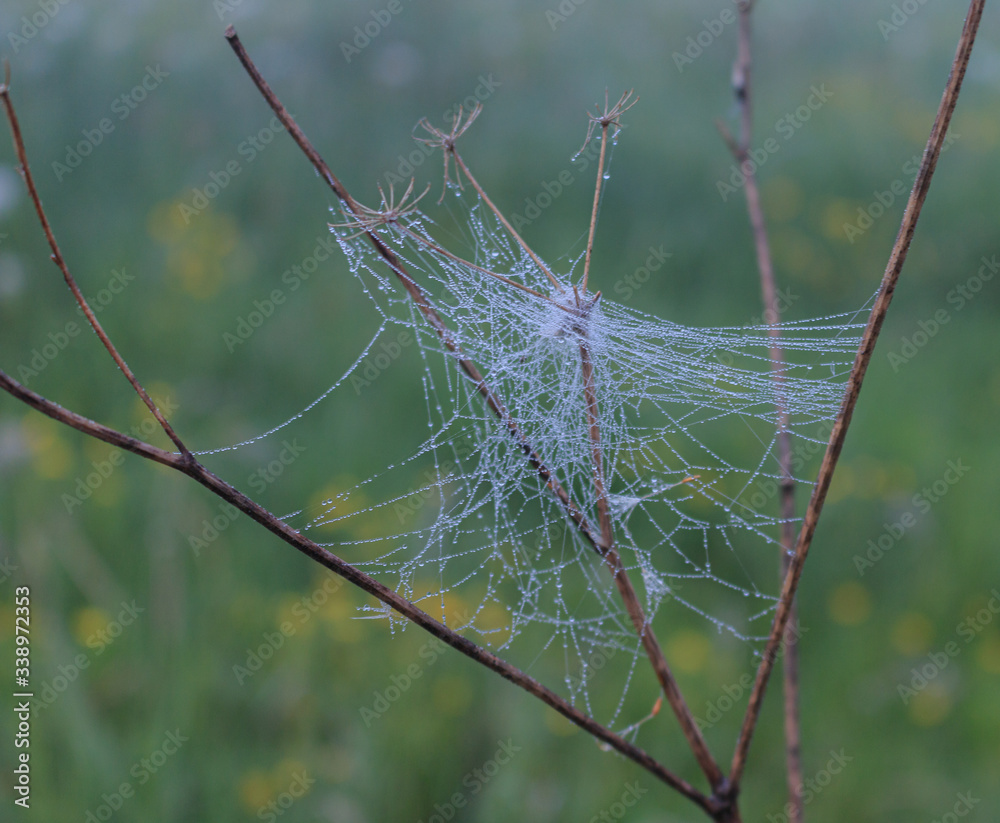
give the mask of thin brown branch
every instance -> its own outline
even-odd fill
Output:
[[[562,698],[523,672],[444,625],[395,592],[307,538],[194,460],[165,451],[67,410],[32,391],[0,370],[0,387],[14,397],[53,419],[94,438],[174,469],[190,477],[304,554],[377,599],[453,648],[528,692],[592,735],[639,765],[711,814],[713,809],[711,801],[691,785],[665,768],[647,753],[582,713]]]
[[[406,234],[429,250],[465,267],[472,269],[513,287],[543,300],[555,307],[568,312],[572,309],[555,300],[551,297],[500,274],[484,268],[457,256],[439,245],[415,232],[407,226],[402,224],[397,224],[397,229]]]
[[[79,288],[63,257],[44,209],[31,172],[19,123],[9,92],[10,88],[9,65],[5,64],[5,81],[0,86],[0,95],[10,126],[15,150],[20,166],[20,170],[47,241],[52,252],[51,257],[62,273],[66,283],[91,326],[113,359],[169,438],[173,441],[185,459],[191,459],[191,454],[111,342]]]
[[[778,322],[778,300],[768,234],[754,164],[746,165],[752,140],[752,119],[751,2],[746,0],[738,5],[739,18],[737,55],[732,72],[733,91],[740,114],[740,140],[736,140],[720,121],[717,126],[745,177],[744,190],[756,253],[764,315],[771,341],[769,355],[776,397],[777,450],[780,478],[780,555],[779,566],[782,582],[787,574],[796,537],[794,526],[795,510],[795,485],[792,475],[792,453],[784,374],[785,368],[780,326]],[[784,725],[789,818],[790,823],[801,823],[804,813],[801,753],[801,734],[796,607],[794,601],[784,639],[783,675]]]
[[[802,571],[845,439],[869,363],[909,249],[959,95],[984,8],[985,0],[972,0],[969,9],[947,82],[889,260],[850,375],[841,409],[835,422],[798,538],[796,549],[784,582],[772,627],[757,674],[733,758],[730,779],[735,789],[739,788],[752,738],[760,713],[767,686],[791,613],[791,609]]]
[[[564,290],[563,286],[536,254],[510,224],[504,216],[487,195],[452,145],[451,152],[457,165],[469,180],[474,188],[490,209],[540,269],[560,292]]]

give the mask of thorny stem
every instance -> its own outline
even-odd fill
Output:
[[[0,388],[40,412],[87,435],[150,460],[180,471],[239,509],[290,545],[368,593],[452,647],[538,698],[572,722],[627,757],[688,798],[711,815],[716,807],[714,801],[674,774],[643,750],[601,725],[556,694],[515,667],[439,622],[400,595],[297,532],[281,520],[208,470],[185,448],[180,455],[168,452],[70,411],[30,390],[0,370]],[[12,129],[16,149],[23,162],[24,150],[23,141],[8,93],[9,83],[3,83],[0,90]],[[57,247],[39,198],[35,195],[33,199],[41,224],[53,247]],[[120,359],[109,340],[107,348],[118,363]],[[72,282],[64,263],[61,267],[68,279]],[[138,385],[137,390],[145,397],[145,390]],[[547,470],[538,466],[540,475]]]
[[[155,404],[111,342],[79,288],[64,259],[42,205],[28,162],[18,120],[9,96],[10,78],[10,66],[5,62],[5,74],[4,83],[0,85],[0,96],[11,128],[14,145],[23,178],[51,251],[51,257],[62,273],[66,283],[91,326],[113,359],[169,438],[174,442],[185,460],[193,460],[192,455]]]
[[[771,340],[769,355],[776,396],[777,424],[777,453],[780,475],[780,572],[782,581],[787,573],[795,543],[795,487],[791,469],[792,454],[785,384],[785,366],[778,315],[778,301],[768,236],[754,166],[745,167],[745,195],[757,258],[765,320]],[[793,601],[784,640],[783,683],[786,771],[791,823],[801,823],[804,809],[802,786],[800,703],[798,671],[797,608]],[[740,113],[740,138],[738,144],[721,122],[717,125],[741,169],[748,158],[752,136],[751,33],[752,2],[745,0],[738,4],[739,20],[737,54],[732,73],[733,90]]]
[[[733,789],[738,791],[769,679],[791,614],[791,608],[808,552],[830,485],[869,363],[903,266],[936,166],[959,94],[983,12],[985,0],[971,0],[969,9],[941,101],[884,275],[852,368],[841,409],[835,422],[799,535],[794,555],[784,581],[772,627],[755,680],[733,758],[730,779]]]

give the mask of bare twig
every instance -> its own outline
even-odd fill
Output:
[[[0,95],[11,129],[14,146],[29,195],[52,253],[51,257],[62,273],[66,283],[91,326],[111,356],[167,435],[175,443],[184,459],[191,459],[191,454],[111,342],[79,288],[64,259],[44,210],[30,169],[18,120],[9,95],[10,73],[9,64],[5,64],[5,81],[0,87]]]
[[[796,549],[784,582],[772,627],[757,674],[733,758],[730,779],[734,788],[738,790],[770,675],[791,614],[791,607],[815,530],[846,435],[866,372],[905,260],[936,166],[959,94],[983,12],[985,0],[972,0],[942,98],[887,266],[854,363],[841,409],[835,422],[798,538]]]
[[[745,177],[745,195],[756,253],[764,315],[771,341],[769,356],[776,393],[777,453],[780,476],[780,569],[782,581],[787,574],[795,541],[795,486],[791,469],[792,454],[784,375],[785,367],[780,327],[778,323],[778,300],[769,242],[754,164],[744,165],[748,159],[752,139],[751,28],[752,2],[746,0],[738,4],[739,21],[737,54],[732,73],[733,92],[740,112],[740,139],[736,141],[721,122],[716,124]],[[803,816],[800,710],[796,605],[793,601],[784,640],[783,673],[784,722],[787,784],[789,797],[789,823],[801,823]]]

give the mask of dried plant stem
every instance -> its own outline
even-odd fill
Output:
[[[602,124],[600,152],[599,153],[596,182],[589,227],[583,274],[581,284],[581,290],[586,294],[588,286],[589,275],[601,193],[602,189],[608,131],[610,123],[606,122]]]
[[[64,259],[42,205],[28,162],[18,120],[9,95],[9,65],[5,65],[5,81],[0,87],[0,96],[11,128],[14,145],[21,171],[31,200],[52,253],[51,257],[62,273],[66,283],[91,326],[113,359],[169,438],[175,443],[184,459],[191,459],[191,454],[111,342],[79,288]]]
[[[758,721],[767,685],[788,623],[795,594],[809,549],[875,345],[902,269],[930,184],[959,94],[983,12],[985,0],[972,0],[969,9],[947,82],[889,260],[852,369],[842,406],[834,425],[799,535],[794,555],[784,582],[772,627],[757,674],[734,754],[730,776],[734,790],[738,791],[754,730]]]
[[[792,454],[785,384],[785,365],[778,315],[778,299],[766,225],[754,166],[742,167],[748,159],[752,139],[751,28],[752,1],[746,0],[738,5],[739,20],[737,54],[732,73],[733,90],[740,113],[740,139],[736,141],[721,122],[717,125],[745,177],[744,190],[756,253],[764,315],[771,342],[769,354],[776,397],[777,450],[780,478],[780,574],[783,581],[788,572],[795,543],[795,486],[791,469]],[[801,747],[800,699],[798,670],[797,609],[793,600],[784,639],[784,653],[782,661],[786,776],[789,799],[788,807],[790,823],[801,823],[804,811]]]

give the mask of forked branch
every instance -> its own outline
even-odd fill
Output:
[[[81,292],[64,259],[42,205],[27,158],[18,120],[9,95],[10,67],[5,61],[5,81],[0,87],[0,95],[12,133],[15,150],[25,184],[52,253],[51,257],[60,270],[67,285],[91,326],[114,361],[167,435],[175,444],[186,460],[193,459],[189,451],[111,342],[97,318]]]
[[[765,692],[791,613],[791,609],[804,565],[857,402],[861,387],[921,213],[959,94],[982,16],[985,0],[972,0],[969,9],[947,82],[887,266],[852,368],[841,409],[835,422],[799,535],[794,555],[784,581],[772,627],[755,680],[733,758],[730,778],[735,790],[739,789],[749,748],[762,706]]]

